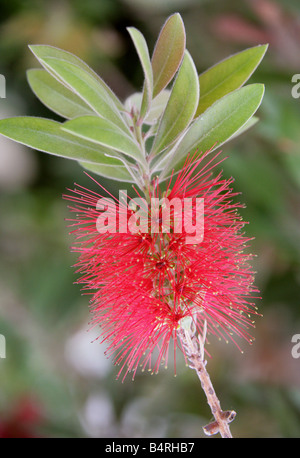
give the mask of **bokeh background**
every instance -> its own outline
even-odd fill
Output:
[[[266,93],[259,112],[260,122],[249,131],[225,146],[222,151],[229,157],[222,166],[226,176],[235,176],[235,189],[242,192],[241,200],[247,204],[242,216],[251,223],[245,229],[255,238],[253,245],[257,283],[263,295],[258,304],[263,317],[258,319],[254,334],[256,339],[253,345],[243,344],[243,355],[233,345],[211,340],[208,368],[223,408],[237,410],[237,417],[231,428],[234,437],[300,437],[300,360],[292,357],[292,336],[300,332],[300,128],[300,100],[292,97],[292,76],[300,72],[300,5],[298,0],[281,1],[267,0],[24,0],[0,0],[0,73],[6,77],[6,98],[0,99],[0,117],[30,115],[57,118],[34,97],[26,80],[26,69],[40,66],[28,49],[27,44],[47,44],[57,46],[78,55],[99,73],[121,99],[141,88],[142,73],[126,27],[135,26],[143,32],[152,51],[158,33],[167,16],[178,10],[182,16],[187,30],[187,46],[200,72],[233,53],[261,43],[270,43],[268,53],[250,81],[266,83]],[[179,354],[176,378],[171,364],[157,375],[138,374],[134,382],[128,377],[124,383],[115,380],[118,369],[104,357],[104,346],[94,341],[98,330],[89,331],[88,297],[82,296],[72,266],[76,256],[68,251],[71,241],[65,220],[69,215],[61,194],[75,182],[90,185],[79,166],[74,162],[40,153],[0,137],[0,333],[6,338],[6,358],[0,359],[0,437],[191,437],[204,437],[202,426],[211,420],[211,414],[195,373],[186,368]],[[114,184],[103,179],[102,183],[112,192],[118,192]]]

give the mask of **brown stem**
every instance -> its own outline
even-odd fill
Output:
[[[200,381],[215,420],[215,421],[204,427],[204,432],[208,435],[212,435],[219,432],[222,438],[232,438],[231,432],[228,424],[235,418],[236,413],[233,411],[222,411],[220,403],[214,389],[208,373],[206,369],[206,362],[204,358],[204,341],[200,339],[198,340],[196,336],[190,330],[188,331],[181,327],[178,332],[185,354],[189,361],[189,366],[196,371]]]

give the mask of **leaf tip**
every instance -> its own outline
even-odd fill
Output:
[[[32,53],[34,53],[34,49],[39,45],[32,44],[28,44],[28,47]]]

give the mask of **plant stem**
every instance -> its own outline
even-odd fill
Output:
[[[181,327],[178,332],[185,354],[189,361],[189,367],[195,370],[200,380],[215,421],[204,427],[205,434],[212,435],[219,432],[222,438],[232,438],[231,432],[228,424],[235,418],[236,413],[233,411],[222,411],[220,403],[213,386],[206,368],[206,362],[204,358],[204,343],[205,337],[199,340],[191,330],[187,330]]]
[[[145,144],[145,139],[142,132],[142,126],[141,119],[139,118],[137,113],[135,113],[132,118],[133,122],[133,133],[140,148],[142,155],[144,159],[143,163],[137,164],[139,171],[139,182],[138,184],[145,195],[148,204],[150,203],[151,187],[151,181],[150,179],[151,175],[149,167],[149,163],[147,158],[147,154]]]

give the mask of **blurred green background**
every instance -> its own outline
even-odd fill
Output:
[[[187,33],[187,46],[200,72],[233,53],[261,43],[270,43],[268,53],[250,81],[266,83],[266,93],[259,113],[260,123],[222,149],[229,157],[222,165],[225,176],[235,176],[235,190],[243,192],[240,198],[247,206],[242,216],[251,223],[245,228],[254,241],[256,281],[263,295],[258,304],[263,317],[257,320],[254,345],[243,343],[244,355],[233,346],[211,339],[208,369],[223,408],[237,410],[237,417],[231,428],[234,437],[300,437],[300,360],[292,357],[292,336],[300,332],[300,128],[300,100],[292,97],[292,76],[300,71],[300,6],[298,1],[248,0],[58,0],[54,1],[28,0],[0,0],[0,73],[6,77],[6,98],[0,99],[0,117],[28,115],[56,118],[33,95],[26,80],[26,69],[39,66],[28,49],[27,44],[47,44],[57,46],[78,55],[100,74],[121,99],[141,88],[142,72],[125,27],[134,25],[143,32],[152,51],[158,33],[167,16],[178,10],[182,15]],[[62,193],[75,182],[91,186],[79,166],[74,162],[40,153],[0,137],[0,332],[6,339],[6,358],[0,359],[0,437],[204,437],[201,427],[211,420],[211,414],[195,373],[186,368],[179,354],[176,378],[172,366],[155,376],[139,373],[133,383],[129,376],[124,383],[115,380],[118,370],[103,356],[104,346],[92,341],[97,335],[97,330],[89,331],[88,298],[81,295],[72,266],[77,258],[68,251],[72,242],[64,219],[69,216]],[[114,184],[101,178],[101,183],[113,192],[118,192]]]

